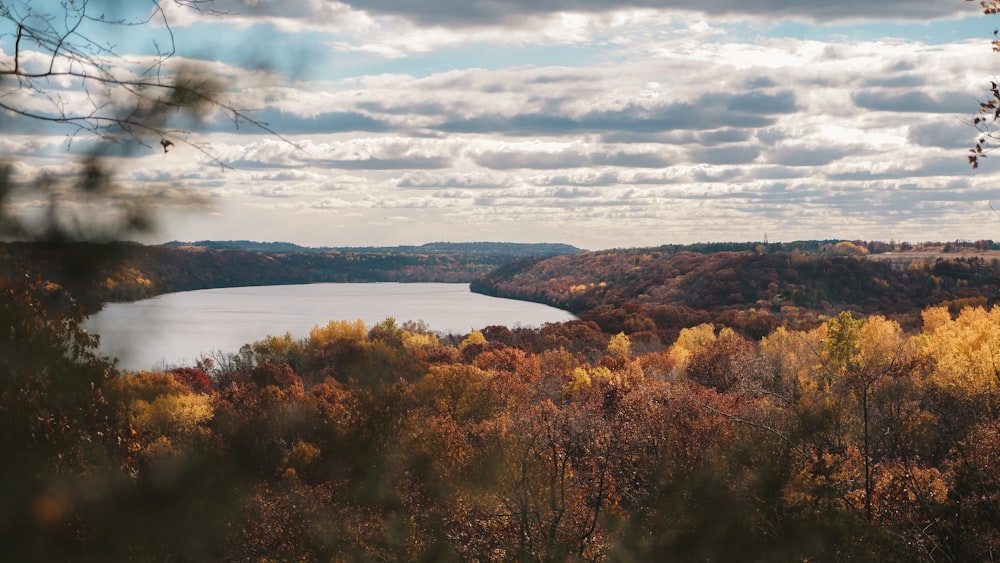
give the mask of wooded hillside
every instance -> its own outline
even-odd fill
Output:
[[[315,327],[305,339],[276,335],[163,372],[123,373],[95,352],[98,338],[82,329],[81,309],[52,301],[53,285],[30,275],[7,279],[0,299],[0,392],[0,453],[12,462],[0,484],[0,537],[9,559],[20,561],[340,561],[344,560],[523,561],[987,561],[1000,551],[1000,378],[1000,308],[994,306],[996,265],[981,257],[882,260],[795,252],[672,252],[660,249],[604,252],[511,264],[487,278],[503,288],[578,306],[583,319],[534,329],[493,326],[464,335],[438,335],[420,324],[339,320]],[[912,322],[911,329],[882,314],[861,315],[881,306]],[[96,258],[81,253],[61,266],[69,273]],[[205,261],[210,273],[245,266],[234,262]],[[910,312],[922,301],[947,298],[944,303]],[[187,252],[192,264],[215,251]]]
[[[857,318],[845,312],[810,330],[779,329],[756,341],[707,323],[682,330],[674,343],[651,352],[626,335],[607,336],[593,322],[579,320],[533,329],[494,327],[447,339],[414,325],[336,321],[314,328],[307,337],[273,336],[168,372],[121,374],[92,351],[95,342],[70,311],[46,320],[31,283],[0,293],[0,314],[10,330],[0,331],[0,450],[12,462],[1,484],[0,538],[11,561],[989,561],[1000,549],[1000,432],[1000,382],[996,377],[1000,308],[965,307],[956,317],[943,306],[925,309],[920,330],[909,332],[882,316]]]
[[[757,339],[779,326],[809,327],[841,311],[889,316],[909,328],[915,324],[923,307],[943,303],[957,309],[969,304],[990,305],[996,300],[1000,269],[996,260],[974,256],[936,257],[925,260],[876,260],[866,255],[842,256],[829,253],[734,251],[707,253],[653,249],[631,249],[597,252],[519,261],[487,274],[472,284],[473,291],[491,295],[536,301],[562,308],[595,321],[609,333],[652,333],[665,342],[672,341],[679,329],[702,322],[714,322],[732,326]]]
[[[496,243],[434,244],[417,247],[366,249],[307,249],[284,243],[269,244],[237,241],[147,246],[127,243],[105,244],[66,244],[50,245],[19,243],[0,244],[0,277],[22,276],[29,272],[65,289],[90,311],[96,311],[104,302],[137,300],[165,293],[208,288],[329,282],[468,282],[500,266],[528,256],[548,256],[580,250],[567,245],[527,245]]]

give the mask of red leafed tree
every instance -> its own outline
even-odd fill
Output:
[[[182,367],[171,370],[170,374],[194,392],[203,393],[207,392],[211,389],[212,381],[209,375],[201,369],[188,367]]]

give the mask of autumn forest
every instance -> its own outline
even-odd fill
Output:
[[[298,249],[194,248],[108,250],[108,258],[72,268],[52,249],[6,246],[0,314],[11,329],[0,332],[0,450],[8,463],[0,488],[0,539],[11,561],[338,561],[368,560],[578,561],[988,561],[1000,556],[1000,269],[992,241],[917,246],[860,241],[815,241],[785,244],[726,244],[584,252],[573,248],[351,250],[307,254]],[[96,338],[80,328],[85,315],[109,300],[130,299],[197,285],[288,283],[373,276],[378,263],[405,264],[406,279],[468,281],[479,292],[552,304],[577,314],[578,320],[535,328],[486,326],[467,334],[441,334],[419,322],[332,320],[302,338],[267,334],[239,349],[159,372],[120,373],[112,360],[96,355]]]

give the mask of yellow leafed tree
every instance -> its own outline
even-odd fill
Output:
[[[977,394],[997,392],[1000,381],[1000,307],[995,306],[988,311],[981,307],[965,308],[953,321],[944,307],[930,308],[923,313],[924,328],[919,340],[921,349],[935,360],[935,367],[927,380],[933,385],[951,391]]]
[[[674,362],[677,370],[681,371],[685,368],[690,357],[697,351],[715,342],[717,338],[714,326],[708,322],[699,325],[681,330],[676,341],[669,351],[669,355]],[[736,333],[727,327],[720,332],[719,337],[725,336],[730,337]]]
[[[189,393],[181,395],[163,395],[150,402],[139,399],[132,405],[131,422],[135,427],[144,429],[156,435],[188,434],[193,432],[202,424],[210,420],[213,414],[210,395]]]
[[[361,342],[367,340],[368,330],[363,320],[358,319],[355,321],[337,320],[331,321],[325,326],[316,326],[310,331],[309,338],[309,342],[310,346],[317,347],[329,342],[340,340],[357,342]]]
[[[795,394],[800,385],[810,380],[817,361],[820,344],[825,334],[825,324],[818,329],[810,331],[791,331],[782,326],[761,340],[760,352],[768,367],[771,379],[769,386],[779,394],[789,397]]]
[[[867,374],[871,377],[877,377],[885,373],[909,355],[910,349],[909,343],[899,324],[880,315],[867,318],[861,329],[859,335],[859,344],[857,352],[857,361],[862,372]]]
[[[631,355],[631,339],[623,332],[621,332],[611,338],[607,347],[607,351],[611,356],[621,358],[627,357]]]
[[[153,372],[140,372],[134,375],[119,377],[107,385],[108,399],[121,406],[121,424],[126,424],[131,431],[122,433],[134,435],[136,449],[166,453],[182,443],[203,432],[205,424],[213,418],[212,398],[208,394],[194,393],[169,374]]]
[[[476,330],[471,332],[460,344],[460,349],[464,350],[468,346],[476,344],[486,344],[487,340],[481,331]]]
[[[436,335],[432,333],[414,333],[404,329],[402,337],[402,344],[405,349],[409,350],[440,345],[440,341]]]

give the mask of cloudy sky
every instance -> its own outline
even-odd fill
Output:
[[[989,42],[997,22],[981,14],[977,4],[958,0],[758,0],[420,0],[218,0],[209,15],[165,3],[170,30],[157,20],[108,38],[119,54],[141,59],[175,38],[177,61],[191,60],[232,84],[225,98],[280,133],[280,137],[209,114],[197,136],[230,170],[183,143],[166,154],[157,146],[138,151],[117,162],[123,184],[209,200],[208,210],[164,209],[157,240],[250,239],[333,246],[417,244],[434,241],[564,242],[591,249],[712,241],[783,241],[832,238],[913,241],[1000,238],[1000,189],[1000,153],[973,172],[964,158],[976,132],[968,125],[1000,63]],[[8,129],[0,140],[0,154],[17,161],[21,172],[70,166],[65,132],[47,130],[30,137]],[[9,26],[0,31],[0,65],[10,63],[15,37]],[[122,10],[120,2],[92,0],[91,4]]]

